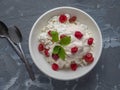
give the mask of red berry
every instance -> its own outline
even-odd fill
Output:
[[[94,61],[94,57],[93,57],[89,59],[85,59],[86,62],[88,63],[92,63]]]
[[[73,53],[73,54],[77,52],[78,51],[78,47],[74,46],[76,47],[72,47],[71,49],[71,53]]]
[[[44,53],[46,57],[49,57],[50,55],[48,51],[50,50],[46,49],[45,49]]]
[[[59,18],[59,22],[63,23],[67,21],[67,17],[63,14],[61,14]]]
[[[49,37],[50,36],[52,36],[51,33],[50,29],[48,32]]]
[[[83,36],[83,35],[80,31],[76,31],[75,34],[74,34],[77,39],[81,39]]]
[[[41,42],[38,47],[39,52],[40,51],[43,51],[44,50],[44,46]]]
[[[52,58],[55,60],[58,60],[59,58],[58,54],[52,54]]]
[[[92,58],[92,53],[87,53],[84,57],[84,59],[88,59]]]
[[[87,42],[89,44],[87,45],[92,45],[94,40],[93,38],[89,38]]]
[[[65,37],[67,36],[63,34],[61,36],[60,34],[60,39],[64,38]]]
[[[71,67],[71,70],[75,71],[77,69],[78,65],[76,63],[72,63],[70,67]]]
[[[59,67],[58,64],[54,63],[52,65],[52,69],[56,71],[60,68]]]
[[[87,53],[84,57],[85,61],[88,63],[92,63],[94,60],[92,53]]]
[[[76,21],[77,17],[76,16],[72,16],[69,20],[70,23],[72,23]]]

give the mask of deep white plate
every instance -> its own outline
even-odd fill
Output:
[[[60,80],[70,80],[75,79],[81,77],[86,74],[90,71],[91,71],[98,61],[101,54],[102,48],[102,36],[100,30],[100,29],[97,24],[92,17],[83,11],[79,9],[71,7],[57,7],[59,8],[55,8],[46,12],[38,18],[36,22],[34,24],[31,30],[29,37],[29,47],[30,53],[34,62],[39,69],[40,70],[47,75],[53,78]],[[47,21],[52,17],[56,15],[59,15],[64,13],[67,13],[71,15],[77,16],[77,20],[84,24],[88,26],[88,27],[94,35],[95,43],[94,54],[93,52],[94,58],[94,62],[91,64],[87,66],[83,67],[79,67],[76,71],[66,70],[61,70],[55,71],[51,69],[51,65],[45,60],[44,56],[40,54],[38,50],[38,46],[39,42],[38,41],[38,37],[40,33],[40,31],[43,27],[43,26],[47,25]]]

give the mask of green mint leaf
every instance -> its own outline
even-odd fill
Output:
[[[63,60],[65,60],[66,53],[65,52],[64,48],[61,47],[59,50],[59,54],[58,52],[59,57]]]
[[[53,54],[58,54],[61,47],[59,46],[55,46],[53,49]]]
[[[64,48],[60,46],[56,46],[53,48],[53,52],[51,53],[55,54],[59,54],[58,55],[62,60],[66,60],[65,59],[66,54]]]
[[[51,31],[52,41],[57,42],[59,40],[58,33],[57,31]]]
[[[71,37],[70,36],[66,36],[64,37],[60,40],[60,44],[65,46],[66,45],[70,44],[71,40]]]

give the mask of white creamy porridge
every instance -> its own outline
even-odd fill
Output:
[[[90,32],[89,27],[86,26],[88,25],[82,24],[83,23],[77,21],[77,17],[75,16],[71,16],[68,14],[62,14],[58,16],[54,16],[49,20],[47,25],[43,27],[44,28],[40,30],[39,38],[38,38],[40,43],[38,46],[38,50],[44,55],[45,55],[47,62],[51,64],[52,69],[56,71],[60,69],[64,69],[69,68],[74,71],[76,70],[78,66],[82,67],[91,64],[94,60],[94,58],[92,54],[93,53],[94,43],[94,38],[92,32]]]

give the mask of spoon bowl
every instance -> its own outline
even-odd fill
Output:
[[[22,35],[19,29],[17,29],[19,28],[15,26],[13,27],[9,27],[9,32],[8,30],[11,40],[16,44],[17,42],[17,44],[21,42],[22,42]]]
[[[1,21],[0,22],[0,37],[6,37],[7,38],[9,34],[8,33],[8,29],[6,25]]]
[[[22,60],[24,63],[26,67],[26,69],[27,69],[31,79],[34,80],[35,80],[35,78],[34,73],[30,64],[26,58],[21,45],[22,39],[22,35],[18,27],[16,26],[12,27],[11,28],[10,26],[9,31],[10,38],[19,49],[22,55],[23,60]]]

